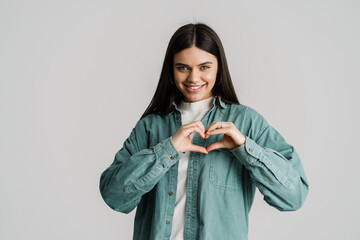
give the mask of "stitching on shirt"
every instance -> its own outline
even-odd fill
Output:
[[[212,186],[219,189],[224,190],[231,192],[233,192],[238,191],[238,190],[240,187],[240,181],[239,175],[240,171],[239,170],[237,165],[237,173],[236,175],[237,177],[238,178],[236,182],[237,186],[235,187],[217,183],[216,184],[215,177],[216,179],[215,174],[216,170],[214,166],[215,164],[215,154],[213,153],[211,157],[210,155],[210,166],[209,181]],[[235,156],[232,158],[232,162],[234,160]],[[222,150],[217,150],[220,151],[225,152]]]
[[[259,136],[256,141],[257,142],[261,139],[262,135],[263,137],[266,130],[267,129],[268,129],[270,125],[269,124],[265,124],[267,125],[262,129],[260,134],[259,135]]]

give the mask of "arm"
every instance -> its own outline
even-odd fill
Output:
[[[255,141],[247,136],[243,145],[231,150],[232,152],[249,171],[252,179],[259,190],[264,196],[264,200],[270,205],[282,211],[290,211],[299,209],[303,204],[308,192],[308,183],[299,157],[293,146],[287,143],[281,135],[263,119],[266,124]]]
[[[120,212],[127,213],[131,212],[139,203],[143,195],[150,191],[172,166],[176,164],[183,154],[178,152],[175,148],[170,137],[149,148],[147,141],[148,137],[142,124],[138,123],[124,143],[122,148],[116,154],[113,162],[102,174],[100,180],[100,192],[105,202],[113,209]]]

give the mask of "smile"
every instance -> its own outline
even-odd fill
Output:
[[[207,85],[205,84],[201,85],[197,85],[193,86],[189,85],[185,85],[187,89],[191,92],[199,92],[203,87],[203,86]]]

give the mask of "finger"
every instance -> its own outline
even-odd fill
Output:
[[[219,122],[215,121],[211,123],[206,130],[206,132],[210,131],[216,128],[216,126],[218,123]]]
[[[206,138],[207,140],[210,136],[211,135],[223,134],[229,137],[234,144],[238,146],[240,146],[244,144],[246,140],[246,138],[237,128],[229,127],[228,128],[216,129],[206,134]]]
[[[199,128],[195,128],[195,131],[193,132],[197,132],[202,138],[205,138],[206,137],[203,130]]]
[[[205,134],[206,129],[205,128],[202,122],[203,121],[198,120],[190,123],[189,122],[189,127],[192,126],[196,126],[200,128],[203,132]]]
[[[189,151],[202,152],[200,153],[208,154],[207,148],[206,150],[204,147],[203,147],[192,144],[189,146]]]
[[[205,136],[206,139],[210,137],[211,135],[224,134],[230,136],[232,136],[231,128],[221,128],[219,129],[215,129],[211,131],[206,133]]]
[[[196,125],[192,125],[194,126],[189,127],[183,130],[185,130],[185,135],[188,136],[192,133],[195,132],[196,132],[203,138],[205,138],[205,134],[204,133],[200,127]]]
[[[224,128],[228,127],[228,123],[226,122],[216,121],[218,122],[213,122],[208,128],[206,132],[208,132],[212,131],[216,129]]]
[[[223,141],[219,141],[221,142],[217,142],[212,144],[208,146],[206,150],[209,152],[213,150],[221,148],[225,148]]]
[[[202,129],[202,130],[204,134],[206,130],[204,124],[203,126],[202,120],[201,122],[200,120],[196,122],[198,126]]]

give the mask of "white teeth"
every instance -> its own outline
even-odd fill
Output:
[[[194,89],[198,89],[202,86],[197,86],[195,87],[191,86],[187,86],[190,88],[196,90]]]

